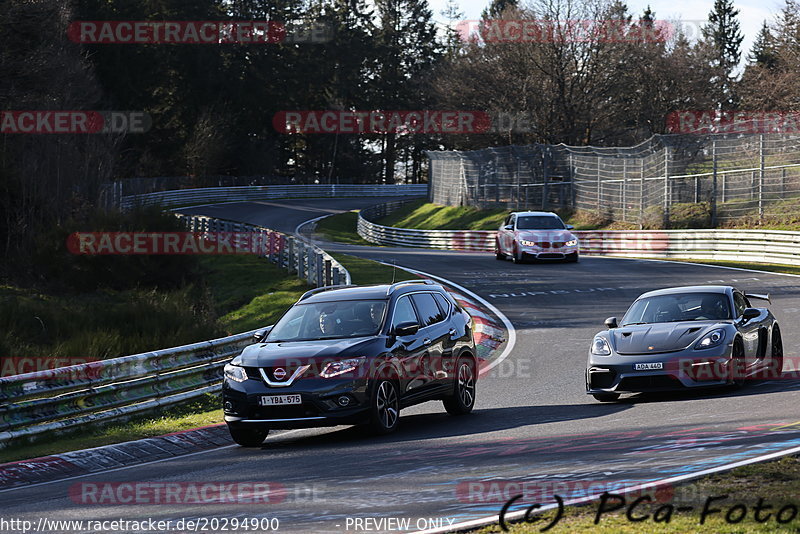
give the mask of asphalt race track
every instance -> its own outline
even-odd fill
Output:
[[[226,447],[205,453],[71,480],[2,492],[4,515],[37,521],[40,516],[63,519],[176,519],[201,517],[278,518],[281,532],[359,532],[434,527],[496,514],[507,497],[521,492],[507,482],[528,482],[530,502],[551,503],[550,495],[572,496],[691,473],[800,445],[800,380],[751,381],[742,389],[665,396],[625,397],[618,404],[600,404],[584,393],[584,370],[589,343],[608,315],[621,316],[631,301],[642,292],[666,286],[711,283],[732,284],[753,292],[769,292],[773,297],[771,308],[781,324],[787,361],[799,356],[800,278],[687,264],[585,257],[577,264],[518,265],[496,261],[492,254],[340,246],[325,247],[416,269],[455,281],[496,306],[512,322],[518,337],[511,353],[479,383],[476,412],[461,418],[447,416],[439,403],[430,403],[404,411],[397,434],[375,438],[356,428],[315,429],[273,433],[261,449]],[[202,505],[129,504],[97,505],[75,499],[76,484],[108,482],[267,482],[280,485],[284,492],[273,503]],[[180,210],[259,224],[289,233],[302,221],[337,211],[357,208],[386,200],[361,198],[296,200],[229,204]],[[666,489],[666,496],[689,501],[707,497],[681,495],[681,488]],[[392,518],[400,523],[377,522]]]

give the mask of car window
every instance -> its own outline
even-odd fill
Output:
[[[424,327],[442,321],[445,317],[434,299],[434,296],[430,293],[424,292],[426,293],[416,293],[411,296],[418,311]]]
[[[382,300],[365,300],[361,301],[340,301],[297,304],[288,310],[275,325],[266,338],[266,342],[308,341],[313,340],[371,336],[377,334],[382,324],[386,301]]]
[[[672,294],[662,295],[640,299],[633,304],[623,318],[622,325],[641,323],[656,323],[703,320],[721,320],[730,318],[729,302],[727,296],[721,293],[688,293],[686,294]]]
[[[531,230],[538,229],[542,230],[565,229],[565,225],[558,216],[540,216],[522,216],[517,219],[517,229],[524,230]]]
[[[449,315],[450,305],[446,298],[442,294],[438,293],[434,293],[434,297],[439,307],[442,312],[444,317],[446,317]]]
[[[394,314],[392,322],[392,328],[394,328],[401,323],[408,322],[421,323],[417,317],[409,297],[400,297],[395,304]]]
[[[739,292],[735,292],[734,295],[735,317],[740,317],[743,315],[744,311],[747,306],[746,298]]]

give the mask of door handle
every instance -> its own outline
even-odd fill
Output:
[[[424,338],[422,342],[424,346],[425,344],[426,346],[431,344],[431,340],[428,338]]]

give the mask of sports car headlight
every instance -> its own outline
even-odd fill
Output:
[[[601,355],[606,356],[611,354],[610,346],[605,338],[599,337],[595,337],[592,343],[591,354],[596,355]]]
[[[571,247],[569,246],[576,246],[578,243],[577,239],[566,241],[565,246]]]
[[[321,377],[326,378],[331,378],[354,370],[365,361],[364,357],[348,359],[330,363],[326,365],[320,374]]]
[[[243,367],[237,366],[229,363],[224,366],[224,377],[233,381],[238,382],[244,382],[248,378]]]
[[[715,329],[706,335],[695,345],[694,349],[705,349],[715,347],[721,345],[725,340],[725,329]]]
[[[536,241],[520,240],[521,245],[523,246],[527,246],[531,247],[536,245]]]

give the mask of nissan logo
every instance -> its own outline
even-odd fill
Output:
[[[287,373],[284,368],[275,368],[273,372],[273,377],[277,380],[282,380],[286,377]]]

